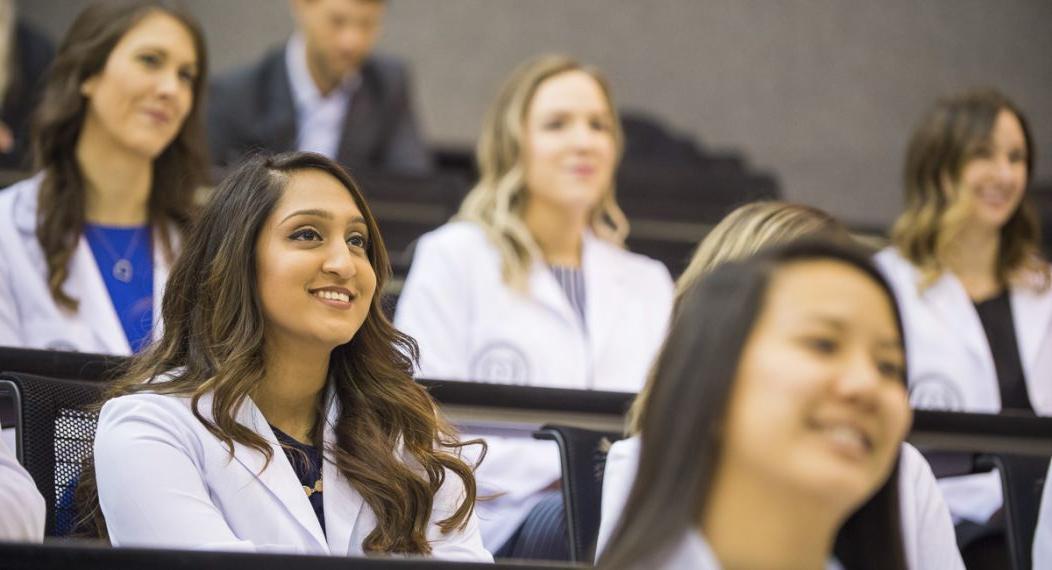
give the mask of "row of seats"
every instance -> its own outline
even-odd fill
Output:
[[[0,348],[0,419],[6,425],[18,426],[18,456],[36,482],[48,506],[46,534],[51,537],[68,535],[74,530],[75,516],[71,501],[82,463],[91,450],[97,416],[89,407],[101,399],[107,380],[119,371],[125,360],[117,357],[6,348]],[[533,437],[554,441],[559,447],[563,474],[562,491],[548,501],[552,507],[524,525],[511,548],[512,555],[523,558],[588,563],[592,561],[599,527],[603,472],[607,450],[622,434],[561,425],[545,425]],[[1031,549],[1049,456],[1009,453],[970,454],[967,469],[975,473],[997,468],[1002,476],[1010,554],[1017,569],[1029,568]],[[1051,419],[983,416],[945,412],[919,412],[915,430],[954,430],[974,439],[987,434],[1026,433],[1047,433]],[[501,387],[425,381],[440,402],[478,405],[493,398],[478,398],[471,393],[505,388]],[[588,398],[580,413],[623,409],[628,395],[603,394],[606,398]],[[544,391],[536,388],[505,387],[514,392],[507,400],[522,403],[521,392]],[[552,400],[544,395],[534,401],[557,401],[556,407],[567,408],[567,398]],[[5,402],[14,402],[14,410],[5,408]]]

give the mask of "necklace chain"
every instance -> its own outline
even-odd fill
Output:
[[[111,271],[114,278],[124,283],[130,283],[134,276],[133,266],[130,260],[131,256],[135,251],[144,228],[140,228],[136,229],[123,256],[118,255],[118,254],[103,232],[97,226],[88,226],[114,262]]]

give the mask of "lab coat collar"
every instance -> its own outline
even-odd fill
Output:
[[[1037,362],[1043,347],[1049,342],[1050,325],[1052,325],[1052,295],[1041,291],[1035,285],[1025,282],[1013,286],[1011,290],[1011,305],[1015,330],[1025,378],[1031,386],[1037,379]],[[1036,392],[1032,388],[1030,393]]]
[[[582,265],[585,275],[586,307],[586,317],[588,328],[588,339],[593,358],[599,358],[602,354],[602,347],[627,312],[618,309],[625,305],[631,293],[628,289],[624,257],[625,253],[614,245],[600,239],[589,232],[585,236],[582,257]]]
[[[290,515],[309,533],[320,550],[337,554],[347,554],[350,550],[351,535],[363,505],[363,498],[351,488],[328,457],[328,452],[324,453],[323,471],[326,530],[324,532],[296,474],[266,419],[250,398],[246,398],[235,415],[236,421],[264,438],[271,445],[272,455],[269,466],[263,453],[239,443],[234,443],[234,460],[255,475],[260,482],[288,510]],[[327,406],[326,422],[323,431],[323,445],[326,450],[335,444],[334,426],[340,414],[340,407],[331,386],[326,394]],[[212,418],[213,393],[208,393],[199,399],[198,410],[205,417]]]
[[[972,301],[960,281],[951,272],[944,272],[933,285],[923,292],[922,296],[934,310],[940,320],[944,322],[948,331],[961,339],[967,349],[977,357],[977,361],[987,368],[984,372],[995,378],[997,373],[993,368],[993,357],[986,337],[984,328]],[[914,282],[919,284],[919,272]]]
[[[585,232],[582,241],[581,266],[584,276],[587,331],[595,346],[608,333],[611,325],[622,313],[618,311],[601,311],[597,308],[615,306],[624,296],[624,285],[622,264],[615,254],[615,247],[594,236],[591,232]],[[542,259],[534,260],[530,278],[531,294],[547,307],[565,320],[580,325],[580,320],[548,265]]]

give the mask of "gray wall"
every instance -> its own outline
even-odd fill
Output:
[[[621,106],[646,111],[702,141],[709,149],[743,151],[756,167],[776,173],[789,198],[828,209],[849,221],[874,225],[890,222],[900,206],[899,170],[909,129],[937,94],[975,85],[997,85],[1029,112],[1038,149],[1038,177],[1052,179],[1052,3],[1047,0],[883,0],[879,2],[829,0],[393,0],[381,49],[407,58],[415,71],[416,96],[426,133],[433,142],[470,144],[476,136],[482,113],[504,75],[519,61],[539,52],[565,51],[601,66],[610,76]],[[285,0],[188,0],[205,27],[215,69],[221,71],[255,58],[267,47],[282,41],[291,28]],[[18,0],[22,13],[57,37],[63,32],[84,0]]]

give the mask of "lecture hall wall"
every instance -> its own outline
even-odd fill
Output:
[[[892,221],[901,204],[900,171],[908,131],[935,95],[973,85],[999,85],[1030,114],[1038,147],[1037,177],[1052,179],[1052,2],[1045,0],[883,0],[879,2],[839,0],[392,0],[381,50],[407,58],[414,69],[416,97],[428,139],[441,144],[473,144],[485,108],[503,76],[518,62],[541,51],[565,51],[600,65],[610,76],[621,107],[647,112],[699,140],[712,151],[742,150],[755,167],[777,174],[789,199],[821,206],[853,223],[877,227]],[[187,0],[204,24],[215,70],[222,71],[257,57],[263,50],[282,41],[291,30],[287,0]],[[56,37],[62,34],[85,0],[17,0],[20,12]]]

